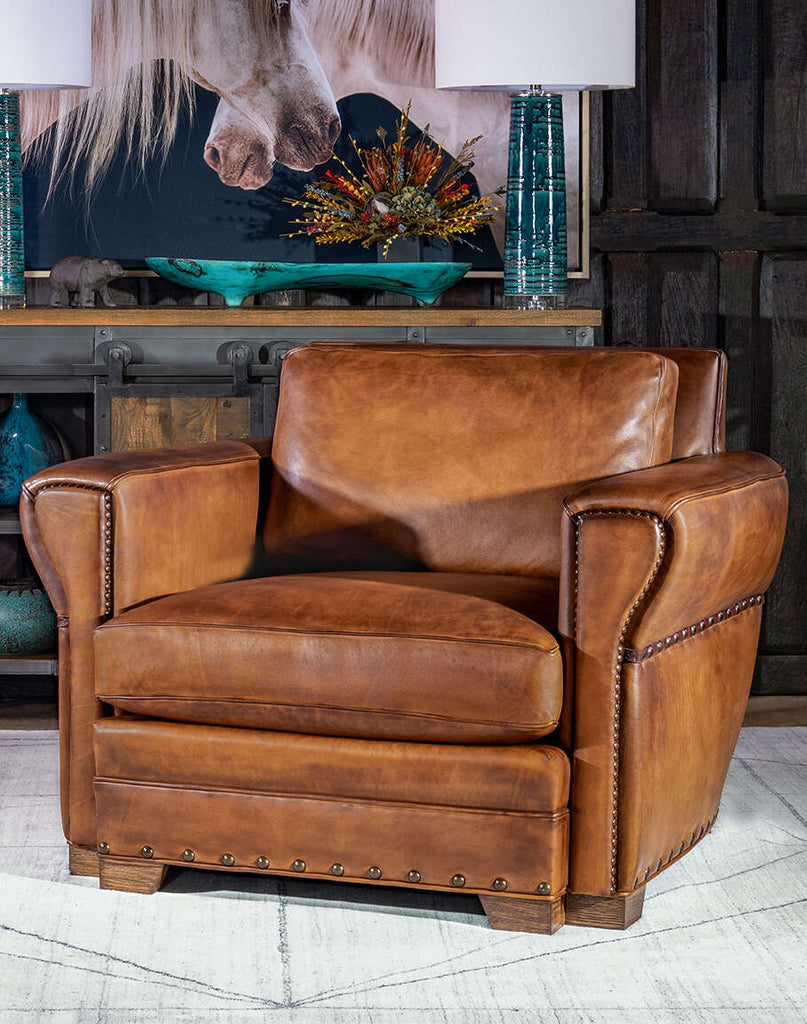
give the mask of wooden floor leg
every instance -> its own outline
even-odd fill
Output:
[[[623,930],[627,928],[641,917],[645,891],[644,887],[627,896],[598,896],[569,892],[566,896],[566,923],[573,925]]]
[[[564,906],[562,897],[551,899],[528,899],[516,897],[485,895],[480,895],[480,900],[491,927],[497,930],[528,932],[540,934],[553,934],[564,924]]]
[[[68,844],[69,871],[71,875],[89,877],[99,877],[99,856],[94,848]]]
[[[99,858],[100,872],[100,888],[136,893],[151,894],[159,890],[167,871],[167,865],[144,860],[140,861],[103,856]]]

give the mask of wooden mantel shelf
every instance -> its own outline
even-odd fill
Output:
[[[412,325],[442,327],[520,327],[600,327],[602,319],[600,310],[574,308],[555,311],[527,311],[490,308],[446,308],[428,309],[413,307],[369,308],[361,307],[252,307],[231,308],[219,307],[128,307],[76,309],[41,307],[0,311],[0,326],[111,326],[116,325],[158,327],[165,326],[245,326],[398,327]]]

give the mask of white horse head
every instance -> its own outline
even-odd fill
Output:
[[[219,121],[222,145],[207,153],[224,180],[253,187],[275,158],[293,168],[308,169],[329,158],[341,127],[332,91],[310,42],[295,0],[94,0],[93,88],[89,91],[27,93],[24,99],[23,146],[33,155],[45,149],[43,134],[55,121],[57,125],[52,142],[54,181],[60,167],[74,174],[82,160],[87,160],[89,187],[110,164],[121,144],[135,152],[142,166],[157,149],[167,150],[175,134],[182,104],[191,101],[193,81],[211,89],[261,137],[261,146],[250,145],[250,162],[244,156],[236,169],[240,148],[225,111]]]
[[[192,73],[196,80],[222,97],[205,148],[205,161],[216,171],[225,184],[258,189],[271,179],[273,158],[294,170],[308,170],[329,159],[341,127],[333,93],[306,33],[300,11],[292,0],[270,0],[268,15],[256,20],[250,10],[250,31],[245,38],[233,9],[256,0],[229,0],[212,8],[195,33]]]

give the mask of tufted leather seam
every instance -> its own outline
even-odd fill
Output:
[[[498,639],[470,638],[391,632],[368,632],[345,630],[312,629],[231,623],[222,623],[195,621],[190,622],[136,620],[132,622],[109,622],[103,630],[146,626],[160,628],[209,629],[274,633],[286,633],[294,635],[346,637],[368,639],[396,639],[463,644],[479,644],[519,649],[533,650],[552,656],[559,654],[559,644],[549,648],[526,642]]]
[[[615,516],[627,515],[651,520],[656,526],[658,539],[656,561],[642,589],[636,598],[621,628],[617,649],[617,655],[613,671],[612,740],[611,772],[612,784],[611,858],[610,863],[610,894],[616,893],[618,838],[619,778],[622,667],[624,658],[624,640],[631,621],[633,617],[657,576],[665,553],[666,539],[663,520],[653,513],[632,509],[616,509],[612,510],[591,510],[575,514],[575,564],[573,633],[577,642],[580,535],[580,524],[586,517]]]
[[[86,490],[100,495],[102,503],[102,557],[103,597],[103,615],[108,618],[112,613],[113,575],[113,561],[112,552],[113,532],[112,499],[111,493],[104,487],[97,485],[63,482],[47,483],[35,490],[26,489],[33,503],[34,514],[36,514],[36,499],[46,491],[62,489],[73,490]]]
[[[110,694],[106,692],[98,695],[98,699],[108,703],[168,701],[174,703],[201,703],[207,705],[240,705],[299,709],[307,711],[316,710],[325,710],[351,714],[384,715],[400,718],[424,719],[444,722],[457,725],[471,725],[504,727],[531,733],[538,729],[553,728],[557,721],[555,718],[533,724],[487,719],[478,720],[427,712],[418,712],[375,707],[371,709],[356,706],[315,703],[286,702],[240,698],[231,698],[227,699],[199,696],[162,695],[146,694],[140,696],[129,694]]]
[[[358,806],[369,805],[404,809],[411,808],[442,813],[452,812],[560,821],[566,820],[569,813],[567,808],[561,808],[555,811],[523,811],[519,810],[424,803],[408,800],[382,800],[371,798],[353,798],[334,795],[251,789],[237,787],[151,781],[96,775],[93,782],[110,785],[122,785],[148,789],[162,789],[242,795],[258,795],[271,798],[320,801]]]
[[[690,639],[746,610],[760,606],[764,603],[764,595],[758,594],[749,596],[694,623],[681,627],[663,640],[658,640],[638,649],[626,648],[624,652],[625,663],[640,664],[657,654],[678,644],[685,640]]]

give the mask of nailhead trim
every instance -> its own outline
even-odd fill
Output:
[[[33,494],[34,508],[37,497],[46,491],[58,489],[79,490],[86,490],[100,495],[102,502],[102,564],[103,586],[103,617],[109,617],[112,613],[113,575],[113,566],[112,545],[113,539],[112,494],[102,487],[86,484],[61,482],[45,484]]]
[[[628,516],[648,519],[654,523],[658,532],[658,547],[656,560],[644,586],[634,602],[624,622],[620,633],[614,670],[614,698],[612,712],[612,752],[611,756],[612,792],[611,848],[610,871],[610,892],[615,894],[617,885],[618,823],[619,801],[619,773],[622,667],[625,649],[624,642],[631,620],[653,583],[660,569],[666,549],[666,537],[663,520],[659,516],[645,511],[628,509],[594,510],[577,514],[574,518],[575,526],[574,635],[577,631],[577,619],[579,572],[579,544],[580,526],[585,517]]]
[[[749,596],[710,615],[696,623],[691,624],[668,636],[663,640],[658,640],[640,649],[626,648],[624,652],[624,661],[632,664],[640,664],[663,651],[699,634],[714,626],[751,608],[761,606],[764,602],[764,596],[760,594]]]
[[[710,833],[718,815],[717,809],[705,823],[697,826],[688,837],[682,840],[677,851],[673,847],[666,856],[659,857],[655,867],[649,866],[634,879],[633,888],[637,888],[641,884],[653,878],[673,862],[698,843],[703,836]]]

